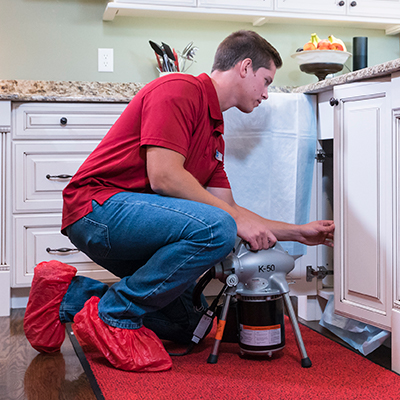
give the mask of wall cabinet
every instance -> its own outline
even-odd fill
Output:
[[[295,0],[276,0],[276,10],[301,13],[323,14],[324,15],[328,14],[339,16],[359,16],[378,17],[376,16],[391,18],[396,15],[400,15],[400,0],[345,0],[341,1],[337,0],[305,0],[300,3]]]
[[[387,34],[396,34],[400,32],[399,18],[400,14],[400,0],[307,0],[300,2],[292,0],[162,0],[115,0],[108,3],[102,19],[109,22],[117,16],[140,17],[182,18],[248,22],[256,26],[262,25],[268,22],[287,23],[297,20],[318,25],[325,24],[328,20],[331,25],[355,24],[359,27],[378,29],[385,29]]]
[[[198,0],[198,6],[201,7],[217,8],[236,9],[259,10],[273,10],[273,0]]]
[[[339,1],[325,0],[307,0],[300,2],[293,0],[276,0],[276,10],[290,12],[304,13],[321,14],[326,14],[345,15],[346,11],[345,2],[341,2],[341,5]]]
[[[196,7],[197,3],[197,0],[144,0],[118,0],[119,3],[131,4],[133,3],[144,4],[142,3],[149,4],[157,5],[172,6],[187,6]]]
[[[398,0],[346,0],[346,10],[348,15],[362,16],[371,17],[380,17],[391,18],[400,16],[400,1]]]

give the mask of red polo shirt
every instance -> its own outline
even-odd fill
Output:
[[[147,174],[145,145],[152,145],[167,148],[181,153],[185,158],[184,168],[188,171],[204,186],[230,188],[223,164],[224,145],[223,136],[223,119],[215,89],[209,76],[204,73],[197,77],[184,74],[172,74],[155,80],[146,85],[132,100],[101,142],[85,161],[63,191],[63,208],[62,231],[67,227],[92,211],[92,200],[102,204],[114,194],[125,191],[152,193]]]

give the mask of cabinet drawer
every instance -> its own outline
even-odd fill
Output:
[[[13,287],[19,287],[30,286],[33,276],[34,267],[39,263],[43,261],[57,260],[64,263],[72,265],[78,269],[78,274],[90,277],[97,280],[108,281],[114,281],[119,280],[114,275],[93,262],[84,254],[77,250],[73,250],[75,247],[68,238],[60,233],[61,221],[61,214],[44,214],[40,215],[18,215],[14,216],[14,243],[18,244],[18,250],[15,245],[14,252],[14,262]],[[71,251],[63,251],[67,249],[71,249]],[[61,248],[61,252],[56,250]]]
[[[51,138],[60,139],[85,139],[96,138],[101,139],[105,135],[121,114],[127,104],[98,104],[40,103],[14,103],[12,111],[13,121],[14,126],[13,131],[13,135],[14,139],[47,139]]]
[[[13,204],[14,212],[43,211],[47,212],[51,211],[60,212],[62,208],[62,191],[80,166],[97,145],[98,141],[55,141],[51,143],[29,142],[19,142],[13,143],[13,174],[14,200]]]

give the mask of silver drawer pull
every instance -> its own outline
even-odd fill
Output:
[[[63,179],[61,180],[70,179],[72,178],[72,175],[64,174],[57,175],[53,175],[47,174],[46,177],[49,180],[56,180]]]
[[[46,250],[49,254],[60,253],[66,254],[67,253],[76,253],[80,251],[76,248],[62,248],[52,249],[48,247]]]

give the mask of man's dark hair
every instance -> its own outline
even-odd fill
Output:
[[[261,67],[269,69],[271,65],[271,61],[275,64],[276,68],[280,68],[283,63],[278,51],[266,40],[254,31],[242,30],[233,33],[223,40],[218,47],[214,58],[214,62],[212,68],[212,72],[216,70],[223,71],[231,70],[238,62],[248,58],[252,59],[252,67],[253,71],[257,71]]]

